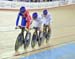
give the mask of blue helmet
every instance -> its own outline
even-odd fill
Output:
[[[49,12],[45,9],[44,11],[43,9],[43,15],[47,15],[48,13]]]
[[[32,15],[32,18],[35,19],[38,17],[38,13],[36,12],[35,11]]]
[[[25,7],[23,5],[20,9],[20,12],[23,13],[26,11]]]

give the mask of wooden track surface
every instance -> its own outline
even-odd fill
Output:
[[[75,5],[69,5],[71,6],[57,7],[59,8],[48,9],[50,13],[51,13],[53,17],[52,32],[52,36],[49,43],[47,45],[44,41],[44,43],[40,48],[47,47],[47,48],[42,49],[38,49],[39,47],[36,45],[35,49],[32,49],[30,45],[27,50],[25,51],[29,53],[18,56],[14,56],[13,58],[14,52],[14,46],[16,38],[20,31],[21,30],[14,30],[15,24],[16,14],[17,16],[18,10],[17,12],[7,11],[0,11],[0,54],[1,52],[0,57],[2,59],[3,58],[7,59],[11,59],[9,58],[14,59],[12,58],[17,59],[18,58],[26,55],[27,56],[41,51],[49,49],[60,46],[65,43],[66,44],[69,42],[74,42],[75,40]],[[24,47],[20,48],[20,51],[24,52],[22,51],[24,51],[23,48]],[[43,10],[39,10],[38,13],[41,14],[41,11]],[[36,11],[38,10],[36,10],[34,11],[29,11],[32,13]],[[32,50],[35,52],[30,52],[30,53],[27,51],[32,51]],[[35,50],[36,49],[38,50]]]

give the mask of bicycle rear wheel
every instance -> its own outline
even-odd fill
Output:
[[[24,43],[24,49],[25,49],[29,46],[31,37],[31,33],[27,32],[24,40],[25,40]]]
[[[38,43],[39,48],[42,44],[42,38],[39,38]]]

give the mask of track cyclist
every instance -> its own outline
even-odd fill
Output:
[[[43,28],[43,32],[47,30],[48,29],[47,35],[45,36],[46,40],[47,43],[50,37],[51,31],[52,18],[53,17],[49,14],[47,9],[44,9],[43,12],[42,16]],[[45,33],[44,32],[44,34],[45,34]]]
[[[19,28],[21,29],[21,33],[23,37],[24,36],[24,31],[25,29],[28,30],[30,26],[30,23],[31,17],[28,10],[25,10],[27,9],[23,6],[22,6],[19,11],[16,22],[16,29]],[[20,48],[15,47],[15,51],[16,55],[19,53],[18,50]],[[24,42],[24,40],[21,40],[20,43],[22,43],[21,46]],[[20,34],[20,36],[21,36],[21,35]],[[24,39],[25,38],[23,38],[23,39]]]
[[[32,14],[32,24],[31,24],[34,29],[34,34],[33,32],[32,38],[31,45],[33,49],[38,41],[38,45],[40,46],[41,45],[41,41],[40,40],[42,36],[41,32],[42,34],[42,24],[41,17],[37,14],[39,13],[35,12]],[[39,35],[38,33],[39,31]]]

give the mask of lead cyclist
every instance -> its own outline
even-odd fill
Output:
[[[23,6],[22,7],[21,6],[17,17],[16,24],[16,29],[20,27],[21,28],[21,32],[24,37],[24,30],[26,29],[28,31],[30,27],[31,17],[28,10]],[[18,49],[15,48],[15,51],[16,55],[19,54]],[[23,39],[23,43],[24,45],[24,41]]]

